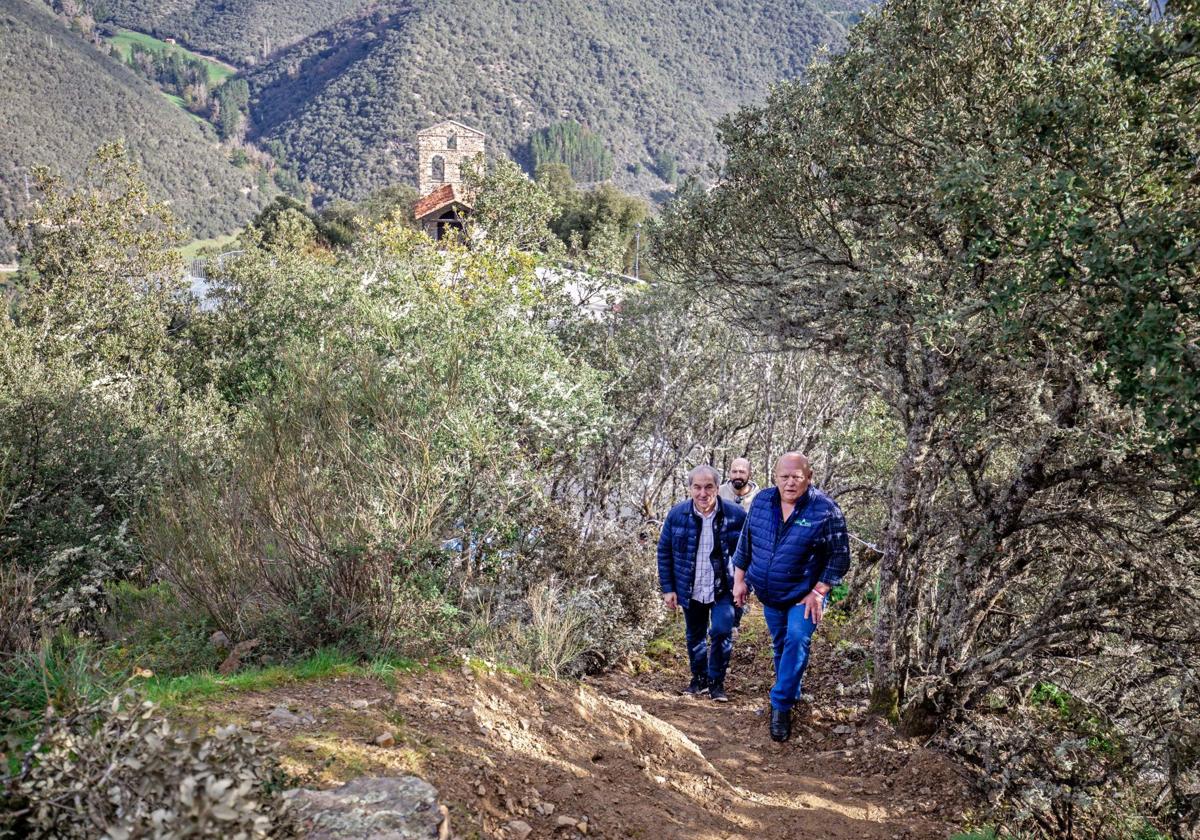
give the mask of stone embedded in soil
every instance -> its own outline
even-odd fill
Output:
[[[521,820],[515,820],[507,823],[507,828],[516,840],[525,840],[532,832],[532,827],[527,823]]]
[[[577,820],[565,815],[561,815],[555,819],[556,828],[577,828]]]
[[[396,742],[394,734],[390,732],[383,732],[375,737],[373,742],[376,746],[385,747],[389,747],[394,746]]]
[[[310,840],[420,840],[439,837],[445,816],[437,801],[437,790],[423,780],[410,776],[397,777],[360,777],[335,790],[319,791],[304,789],[289,791],[284,795],[290,802],[290,810],[295,814],[303,836]]]
[[[277,726],[293,726],[298,724],[302,721],[298,716],[292,713],[286,706],[280,705],[271,710],[267,716],[267,722]]]
[[[349,702],[350,709],[363,710],[368,708],[371,704],[369,700],[363,699],[355,699]]]

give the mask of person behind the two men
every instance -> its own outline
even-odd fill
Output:
[[[760,488],[751,478],[751,463],[746,457],[737,457],[730,464],[727,480],[719,487],[719,495],[723,498],[739,505],[743,511],[748,511],[753,500]]]
[[[751,480],[751,462],[746,457],[738,457],[731,462],[727,479],[719,488],[720,497],[736,504],[744,511],[748,511],[753,500],[760,490],[759,485]],[[737,641],[739,629],[746,607],[735,605],[733,625],[733,639]]]
[[[724,682],[731,653],[734,606],[732,594],[732,558],[746,514],[736,505],[718,497],[719,474],[709,465],[695,467],[688,475],[690,498],[674,506],[667,515],[658,544],[658,572],[665,606],[673,610],[681,606],[685,615],[686,639],[692,678],[684,693],[695,695],[707,690],[714,701],[728,702]]]
[[[848,533],[843,515],[837,503],[811,484],[812,470],[806,457],[796,451],[781,456],[775,467],[776,487],[761,491],[752,504],[734,558],[734,597],[737,604],[745,603],[750,585],[761,603],[773,644],[776,681],[770,693],[771,712],[770,733],[773,740],[785,741],[790,737],[791,709],[801,696],[803,675],[808,663],[811,637],[821,619],[829,591],[840,582],[848,570],[850,561]]]

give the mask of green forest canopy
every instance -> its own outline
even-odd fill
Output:
[[[545,164],[552,163],[565,164],[574,180],[584,182],[600,181],[611,177],[613,166],[611,152],[606,148],[603,139],[578,122],[568,121],[553,124],[536,132],[530,141],[529,153],[532,166],[535,171]]]

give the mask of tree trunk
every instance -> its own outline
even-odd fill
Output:
[[[903,701],[906,675],[902,666],[903,659],[902,640],[908,637],[907,628],[901,626],[901,614],[913,614],[899,600],[904,568],[911,560],[907,551],[912,527],[918,506],[921,467],[928,454],[933,431],[932,416],[927,402],[922,401],[915,409],[908,427],[905,451],[896,468],[890,502],[889,520],[883,541],[879,570],[879,588],[873,646],[874,673],[870,712],[894,721],[898,719],[900,706]],[[904,587],[911,597],[916,587]]]

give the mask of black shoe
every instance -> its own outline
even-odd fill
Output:
[[[779,710],[772,707],[771,711],[770,726],[770,733],[772,740],[779,742],[787,741],[791,733],[790,710]]]
[[[708,689],[708,682],[707,677],[696,676],[692,678],[691,682],[682,692],[682,694],[695,696],[700,694]]]
[[[717,702],[724,703],[729,702],[729,698],[724,689],[723,684],[719,683],[715,683],[709,687],[709,693],[712,700]]]

